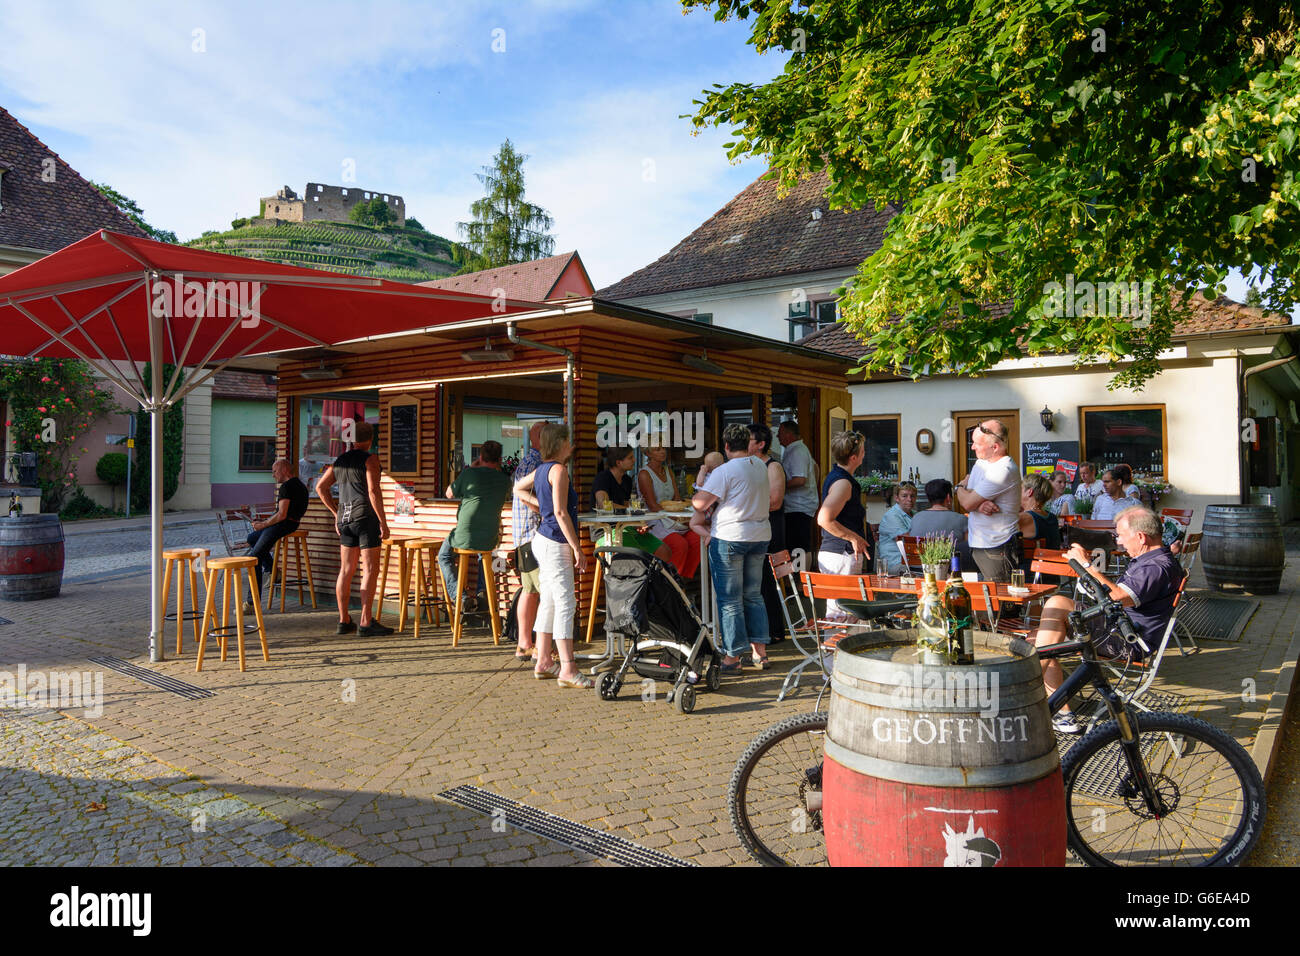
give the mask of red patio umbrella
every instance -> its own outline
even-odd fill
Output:
[[[487,297],[260,261],[100,231],[0,279],[0,318],[5,354],[29,357],[77,357],[88,363],[151,414],[152,580],[151,660],[162,660],[162,412],[231,363],[251,355],[346,344],[381,335],[436,329],[490,315],[535,310],[537,303]],[[139,365],[151,362],[151,382],[144,381]],[[180,372],[185,366],[205,369],[182,380]],[[163,364],[177,366],[169,381],[163,381]],[[131,363],[125,371],[116,362]]]

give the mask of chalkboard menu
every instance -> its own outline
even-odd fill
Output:
[[[418,476],[420,472],[420,401],[413,398],[399,398],[391,401],[389,407],[389,474]]]
[[[1022,459],[1020,463],[1022,472],[1029,473],[1030,469],[1054,469],[1058,461],[1078,463],[1079,441],[1058,441],[1056,442],[1022,442]]]

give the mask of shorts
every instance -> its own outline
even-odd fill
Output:
[[[526,572],[519,572],[520,583],[522,592],[526,594],[540,594],[540,566],[530,571]]]
[[[348,548],[360,548],[364,550],[378,548],[381,543],[381,534],[380,525],[377,515],[369,514],[364,517],[342,524],[337,525],[341,546]]]

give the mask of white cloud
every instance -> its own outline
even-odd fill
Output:
[[[760,162],[739,170],[728,165],[715,130],[692,139],[685,114],[705,72],[734,77],[735,65],[722,56],[686,77],[668,39],[683,21],[673,8],[614,10],[588,0],[490,5],[406,3],[360,5],[334,0],[309,6],[251,3],[115,5],[6,3],[2,12],[5,54],[0,66],[4,106],[38,131],[75,169],[138,200],[150,222],[189,238],[257,211],[257,199],[286,184],[300,191],[307,181],[342,182],[342,162],[355,159],[357,186],[402,194],[409,210],[428,228],[452,239],[482,188],[474,176],[508,135],[532,159],[527,166],[528,197],[555,215],[556,250],[580,249],[598,288],[658,258],[762,171]],[[670,82],[647,83],[644,62],[638,81],[617,68],[618,48],[606,32],[583,38],[579,51],[603,43],[604,68],[592,56],[576,67],[561,40],[578,29],[601,30],[613,22],[621,31],[642,25],[637,53]],[[510,60],[491,53],[491,30],[498,22],[507,30]],[[645,179],[646,160],[653,161],[653,181]]]

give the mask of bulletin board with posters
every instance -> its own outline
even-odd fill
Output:
[[[1021,463],[1024,474],[1044,474],[1049,477],[1058,467],[1070,474],[1071,466],[1076,469],[1079,458],[1079,441],[1058,441],[1056,442],[1022,442],[1021,451]]]

